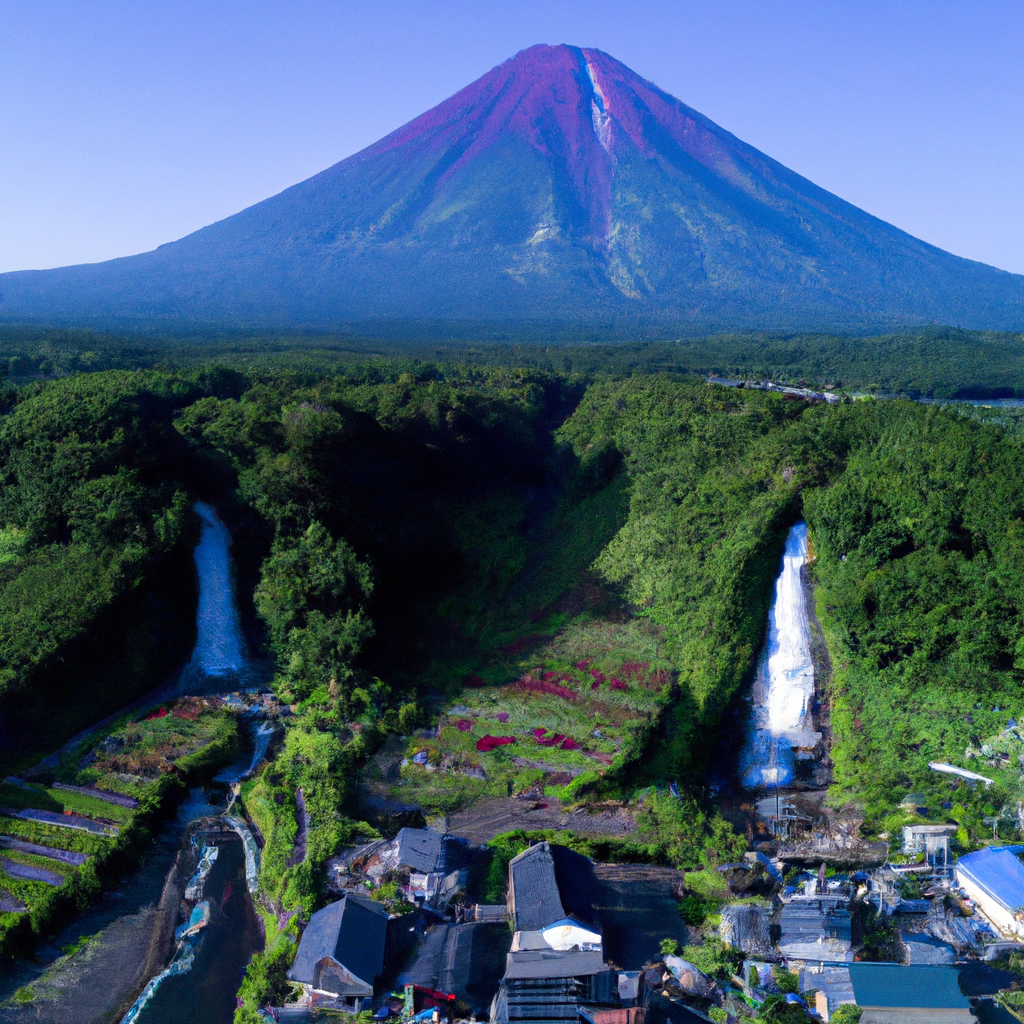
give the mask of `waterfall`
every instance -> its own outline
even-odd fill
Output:
[[[231,543],[230,533],[210,505],[198,501],[193,506],[202,521],[201,537],[193,553],[199,580],[199,596],[197,612],[197,639],[190,666],[209,676],[221,676],[240,671],[245,661],[242,638],[232,582],[232,564],[229,550]]]
[[[789,530],[769,614],[768,635],[759,659],[752,691],[753,715],[751,730],[741,760],[742,782],[747,789],[782,786],[792,782],[795,758],[803,756],[820,741],[820,733],[815,733],[810,709],[814,694],[814,670],[810,644],[810,633],[801,571],[807,560],[807,525],[801,521]]]

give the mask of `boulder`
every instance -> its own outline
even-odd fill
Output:
[[[718,993],[714,981],[706,976],[694,964],[675,956],[666,956],[665,964],[681,990],[686,994],[707,999],[714,999]]]

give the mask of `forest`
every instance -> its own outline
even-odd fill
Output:
[[[580,377],[618,379],[636,374],[666,373],[769,379],[912,397],[955,399],[1024,397],[1024,335],[968,330],[937,325],[872,337],[756,332],[689,337],[659,334],[622,339],[606,330],[581,333],[542,324],[525,325],[511,335],[507,328],[470,323],[460,332],[397,323],[389,336],[223,331],[207,335],[114,334],[87,330],[0,324],[0,372],[15,382],[111,369],[184,368],[214,363],[245,370],[291,367],[306,373],[336,373],[347,365],[374,359],[416,367],[425,363],[482,367],[512,366]]]
[[[964,849],[994,827],[1015,835],[1018,775],[1006,768],[990,791],[956,787],[928,770],[928,761],[982,757],[1024,707],[1024,450],[1012,412],[869,398],[830,405],[707,384],[675,363],[685,345],[653,345],[638,355],[596,348],[505,351],[503,358],[401,358],[308,348],[155,357],[144,369],[109,367],[100,341],[69,335],[53,340],[24,337],[23,355],[11,358],[0,431],[0,750],[6,772],[25,766],[96,718],[134,700],[186,659],[194,638],[191,550],[199,530],[190,506],[197,497],[214,503],[233,534],[241,612],[250,643],[276,666],[271,686],[295,711],[276,759],[243,788],[243,800],[266,840],[260,886],[272,906],[266,947],[246,976],[242,1021],[279,982],[294,933],[288,913],[310,914],[322,898],[322,865],[345,840],[394,824],[373,814],[366,797],[387,792],[437,815],[451,813],[483,797],[540,788],[570,803],[625,799],[677,784],[682,799],[649,798],[629,856],[694,868],[721,863],[746,847],[708,794],[707,780],[723,748],[721,730],[757,659],[785,532],[801,517],[810,526],[817,611],[835,669],[825,694],[833,729],[834,800],[858,805],[871,838],[913,818],[898,807],[909,788],[958,824]],[[504,749],[480,750],[477,732],[537,737],[556,773],[523,768]],[[918,390],[951,393],[967,385],[942,374],[943,339],[933,338],[936,359],[922,359]],[[307,793],[308,858],[288,866],[297,826],[294,793]],[[437,772],[403,768],[398,782],[380,767],[422,749]],[[979,359],[1013,351],[1018,338],[978,338]],[[1008,360],[988,381],[1017,388]],[[87,342],[96,356],[89,369],[70,359]]]

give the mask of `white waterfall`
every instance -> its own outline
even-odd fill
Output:
[[[801,571],[807,560],[807,525],[801,521],[789,531],[770,609],[768,635],[759,660],[752,690],[753,714],[750,733],[741,760],[743,784],[750,789],[785,785],[792,780],[794,759],[815,746],[821,735],[813,730],[811,706],[814,695],[814,671],[810,645],[810,634]]]
[[[197,501],[193,507],[202,521],[201,538],[194,551],[194,555],[199,581],[199,596],[197,612],[197,639],[191,665],[209,676],[221,676],[242,670],[244,659],[243,644],[232,581],[230,548],[231,536],[211,505]]]

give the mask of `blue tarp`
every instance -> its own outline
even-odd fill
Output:
[[[960,857],[956,864],[956,870],[983,890],[994,900],[1011,913],[1024,906],[1024,866],[1011,848],[999,848],[991,847]]]

